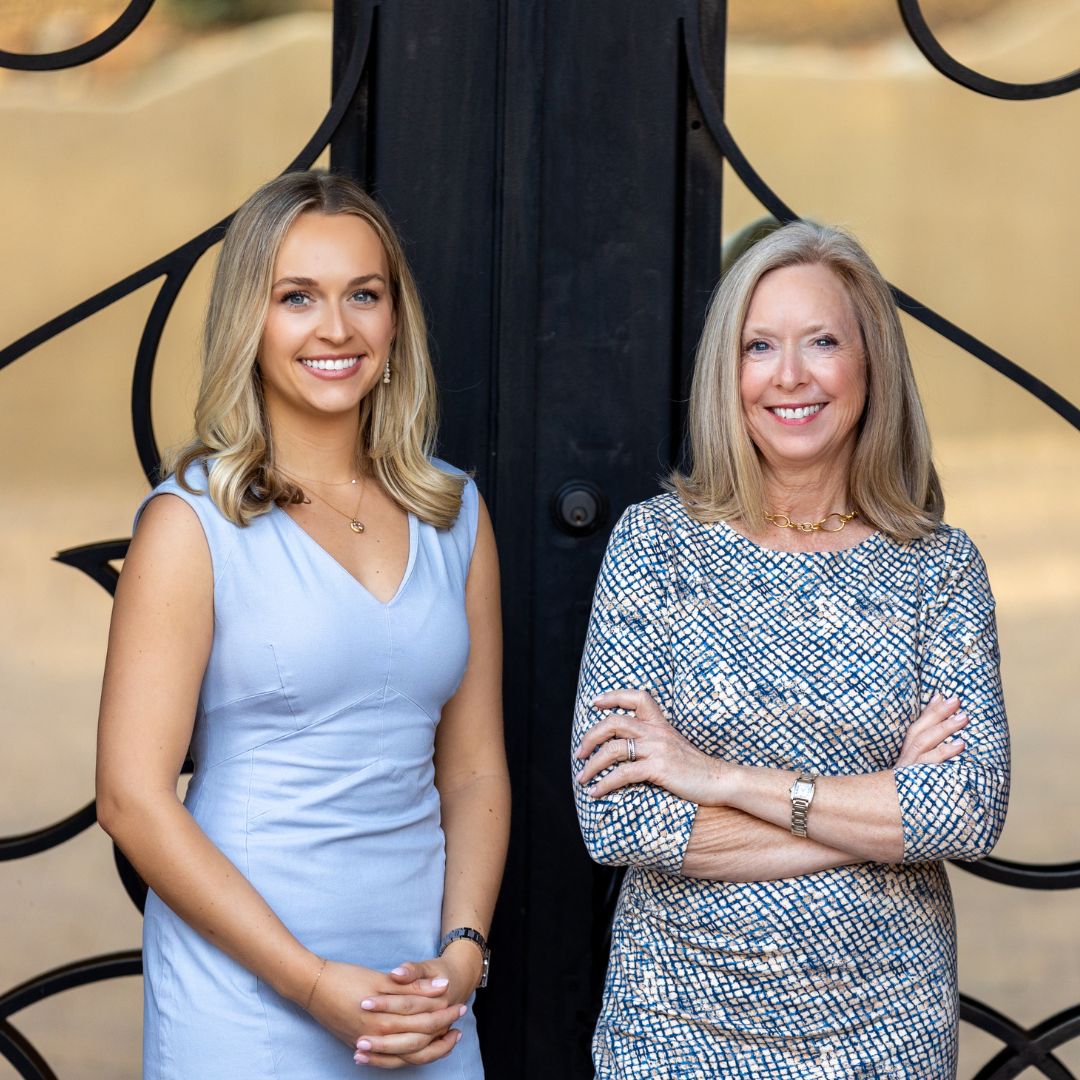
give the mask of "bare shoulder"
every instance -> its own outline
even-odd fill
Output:
[[[498,589],[498,556],[492,522],[483,497],[477,492],[478,506],[477,527],[475,543],[469,571],[469,583],[483,584],[488,588],[494,587],[496,594]]]
[[[212,590],[212,562],[207,539],[195,510],[180,496],[166,492],[154,496],[146,505],[140,517],[125,559],[117,595],[148,584],[171,591],[197,590]]]

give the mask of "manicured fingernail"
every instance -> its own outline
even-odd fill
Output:
[[[356,1053],[353,1059],[356,1064],[367,1064],[370,1059],[368,1055],[360,1053]]]
[[[400,966],[392,970],[391,974],[398,976],[404,976],[408,974],[408,970],[404,967]]]
[[[432,980],[432,987],[441,989],[444,988],[449,984],[449,980],[445,978],[437,978]]]
[[[941,694],[935,690],[930,700],[931,705],[941,700]]]
[[[459,1029],[455,1029],[456,1033],[456,1037],[455,1044],[460,1041],[463,1036],[463,1032]]]
[[[956,714],[956,720],[962,720],[966,721],[970,718],[966,711],[961,711]]]
[[[467,1012],[467,1008],[464,1004],[459,1007],[459,1017],[463,1017]]]
[[[361,1008],[365,1010],[374,1010],[375,1006],[374,1002],[370,999],[364,999],[361,1003]]]
[[[372,1046],[371,1042],[365,1038],[361,1038],[356,1045],[358,1051],[367,1051],[371,1050]]]

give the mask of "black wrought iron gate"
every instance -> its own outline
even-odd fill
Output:
[[[570,704],[593,580],[612,519],[625,504],[646,497],[678,452],[693,344],[721,264],[721,165],[725,159],[768,211],[782,220],[797,216],[744,156],[723,119],[726,4],[715,0],[336,0],[333,96],[327,116],[292,165],[306,167],[330,142],[334,167],[354,174],[385,203],[403,235],[430,314],[445,415],[441,448],[449,460],[474,470],[494,515],[504,574],[507,736],[515,791],[514,841],[494,934],[493,986],[478,1004],[489,1074],[498,1080],[590,1076],[587,1048],[603,968],[613,883],[582,851],[569,797],[566,744]],[[1,350],[0,367],[22,359],[41,343],[151,281],[162,281],[132,367],[133,438],[148,477],[159,461],[149,410],[154,357],[173,302],[198,257],[221,237],[223,222]],[[78,960],[0,993],[0,1052],[24,1077],[52,1078],[52,1070],[9,1018],[29,1004],[72,986],[140,972],[139,955],[131,953]],[[962,1017],[1000,1039],[1002,1050],[979,1073],[980,1080],[1013,1078],[1030,1065],[1058,1080],[1071,1075],[1052,1051],[1080,1033],[1080,1004],[1029,1030],[967,998]],[[908,31],[932,66],[973,92],[1017,101],[1067,93],[1080,86],[1080,73],[1028,87],[991,80],[956,63],[935,40],[915,0],[898,0]],[[1027,372],[913,298],[897,292],[902,308],[1026,389],[1079,429],[1080,410]],[[135,30],[154,0],[134,0],[113,26],[81,47],[41,57],[0,53],[0,66],[41,70],[90,63]],[[1013,886],[1044,889],[1080,888],[1080,863],[1032,867],[992,859],[968,869]],[[58,824],[0,840],[0,859],[19,859],[63,842],[93,823],[89,805]],[[62,551],[57,557],[111,589],[126,540]],[[140,885],[119,858],[125,884],[138,902]]]

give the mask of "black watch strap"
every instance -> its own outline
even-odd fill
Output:
[[[490,954],[490,949],[486,940],[480,932],[470,927],[460,927],[450,931],[441,939],[438,949],[438,955],[441,956],[452,942],[465,938],[472,941],[480,948],[483,960],[482,972],[478,988],[483,988],[487,986],[489,974]]]

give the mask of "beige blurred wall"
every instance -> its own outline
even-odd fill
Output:
[[[728,117],[732,131],[759,171],[801,213],[854,228],[892,280],[1080,402],[1075,336],[1080,98],[1076,94],[1044,102],[1004,103],[971,95],[930,70],[908,41],[900,38],[860,48],[732,46],[728,59]],[[282,168],[314,129],[328,102],[330,19],[312,14],[280,19],[183,45],[145,69],[106,85],[71,72],[0,79],[0,146],[17,148],[0,169],[0,264],[5,270],[0,342],[5,343],[179,244],[231,210],[253,187]],[[1,834],[35,828],[81,805],[92,792],[94,722],[109,609],[105,592],[77,572],[48,561],[60,549],[129,534],[131,511],[145,489],[130,437],[130,369],[153,285],[0,371],[0,644]],[[1015,744],[1014,800],[1000,854],[1036,862],[1079,858],[1071,815],[1073,763],[1080,759],[1080,725],[1072,698],[1080,592],[1079,434],[989,369],[907,319],[910,338],[940,457],[951,521],[968,528],[985,553],[998,596],[1006,688]],[[138,946],[139,921],[117,882],[108,845],[96,829],[52,852],[0,866],[0,989],[73,957]],[[1013,891],[955,872],[963,989],[1027,1024],[1080,1000],[1079,895]],[[125,980],[65,994],[14,1017],[63,1077],[138,1076],[139,981]],[[1070,71],[1080,51],[1080,0],[1026,0],[942,36],[960,59],[998,77],[1031,80]],[[167,328],[154,389],[155,422],[163,444],[183,435],[192,399],[196,342],[207,280],[204,264],[193,275]],[[762,210],[729,172],[725,195],[726,232],[760,216]],[[971,1075],[994,1048],[992,1040],[967,1034],[961,1076]],[[1080,1071],[1076,1046],[1061,1056]]]

